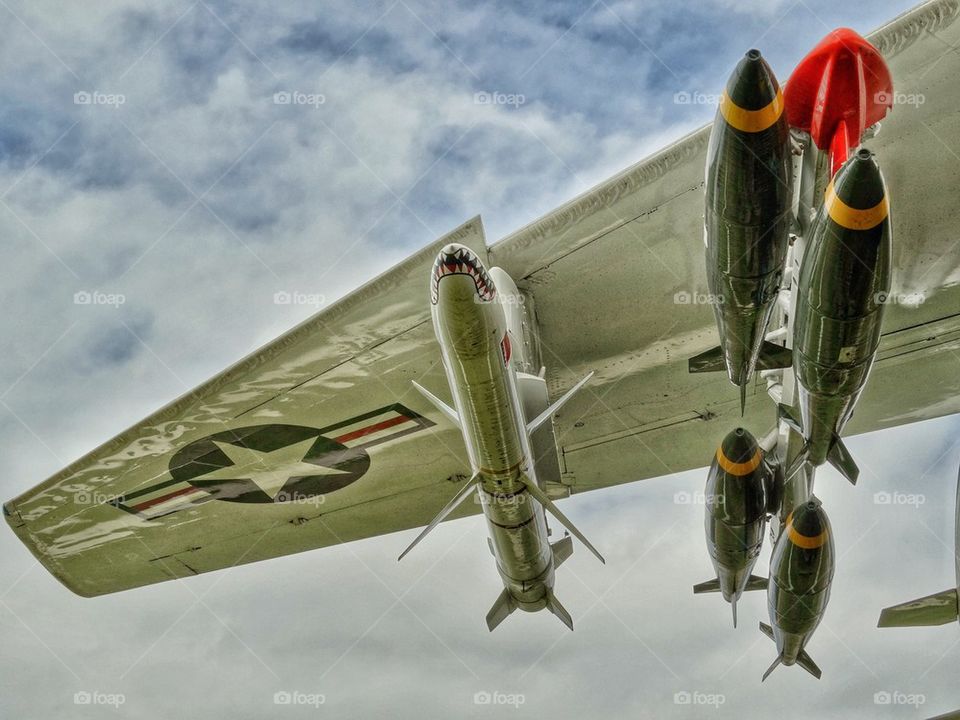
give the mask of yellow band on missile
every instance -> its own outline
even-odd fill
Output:
[[[847,229],[856,230],[868,230],[878,225],[887,217],[889,209],[886,194],[873,208],[863,209],[858,209],[851,207],[845,203],[836,195],[832,179],[826,190],[824,204],[830,218],[839,225]]]
[[[723,452],[722,447],[718,447],[716,457],[719,466],[727,473],[736,476],[744,476],[753,472],[759,465],[761,461],[761,456],[758,448],[752,458],[745,462],[740,463],[734,462],[725,456]]]
[[[786,529],[789,540],[795,545],[803,549],[815,549],[824,545],[827,541],[828,533],[826,527],[819,535],[811,537],[803,535],[794,529],[792,522],[792,513],[787,517]]]
[[[778,88],[775,98],[766,106],[758,110],[747,110],[736,105],[725,90],[722,96],[719,109],[726,122],[737,130],[748,132],[759,132],[767,129],[777,122],[782,114],[784,107],[782,91]]]

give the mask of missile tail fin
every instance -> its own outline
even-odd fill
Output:
[[[784,476],[785,480],[789,480],[807,464],[809,460],[809,449],[806,444],[788,468]]]
[[[415,381],[412,381],[413,386],[432,404],[445,416],[458,427],[462,429],[462,425],[458,414],[456,411]]]
[[[567,559],[572,555],[573,549],[572,537],[567,536],[550,545],[553,552],[554,560],[554,567],[557,568]]]
[[[740,403],[741,417],[745,416],[744,415],[747,390],[747,382],[745,381],[739,386],[740,394]]]
[[[737,626],[737,598],[734,598],[731,602],[732,615],[733,623],[733,627],[736,628]]]
[[[474,475],[467,482],[437,515],[399,556],[398,561],[402,560],[422,539],[442,521],[467,498],[471,496],[479,480],[479,475]]]
[[[763,341],[757,360],[755,370],[769,370],[789,368],[792,364],[792,353],[791,349],[768,341]]]
[[[719,578],[710,580],[694,585],[693,590],[694,594],[698,594],[712,592],[720,592]]]
[[[782,420],[795,432],[802,435],[803,433],[800,421],[796,417],[792,408],[781,403],[782,404],[778,404],[778,417]]]
[[[556,598],[552,590],[548,590],[547,595],[547,609],[559,619],[572,631],[573,629],[573,622],[569,613],[560,603]]]
[[[538,416],[528,423],[527,430],[531,434],[547,421],[565,405],[592,377],[596,371],[591,371],[562,396],[542,412]]]
[[[726,364],[722,347],[718,346],[688,359],[688,373],[696,373],[726,371]]]
[[[801,650],[797,658],[796,664],[801,667],[817,679],[820,679],[822,674],[820,669],[805,650]]]
[[[486,615],[486,624],[491,632],[507,617],[516,609],[516,604],[512,597],[506,588],[504,588]]]
[[[941,625],[958,620],[958,592],[955,588],[883,609],[878,622],[878,627],[907,627]]]
[[[751,574],[744,589],[745,591],[760,590],[766,590],[768,586],[768,579]]]
[[[537,484],[535,481],[522,474],[521,479],[531,496],[538,502],[570,532],[574,536],[590,550],[601,562],[605,564],[604,558],[586,538],[561,511],[557,508],[553,502]]]
[[[772,640],[774,640],[773,632],[771,626],[765,623],[759,622],[759,628],[762,633]]]
[[[762,682],[766,680],[768,676],[772,673],[775,668],[779,666],[782,662],[782,656],[778,655],[774,662],[770,665],[763,675],[762,678]]]
[[[838,435],[834,434],[830,448],[827,455],[828,462],[844,476],[850,483],[855,485],[859,474],[859,470],[851,455]]]

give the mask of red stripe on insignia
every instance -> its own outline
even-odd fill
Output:
[[[412,419],[402,414],[397,416],[380,422],[345,434],[337,437],[333,438],[334,441],[342,444],[351,440],[378,432],[385,429],[410,421]]]
[[[131,507],[132,509],[138,512],[144,510],[173,498],[179,496],[194,492],[199,490],[198,488],[191,486],[186,487],[163,496],[159,497]]]

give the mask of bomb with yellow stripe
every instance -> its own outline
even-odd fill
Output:
[[[790,513],[774,546],[770,564],[770,580],[767,593],[770,626],[760,622],[760,630],[776,643],[778,656],[763,676],[764,680],[779,665],[799,665],[819,680],[822,673],[806,651],[806,646],[823,617],[829,598],[835,566],[834,544],[829,520],[818,499],[812,498],[798,506]]]
[[[689,360],[689,372],[725,371],[731,382],[740,387],[742,411],[748,384],[755,370],[790,366],[790,350],[763,340],[780,286],[791,224],[792,174],[789,130],[784,112],[783,94],[773,72],[758,50],[750,50],[740,61],[727,83],[711,132],[707,156],[705,199],[706,272],[721,344]]]
[[[736,428],[725,437],[716,452],[710,467],[705,490],[706,507],[705,524],[707,546],[717,578],[694,586],[694,593],[720,592],[725,600],[731,604],[734,627],[737,623],[737,602],[744,591],[767,588],[767,579],[751,575],[752,569],[761,550],[766,522],[766,495],[772,481],[773,473],[754,437],[744,428]]]
[[[798,384],[799,422],[787,408],[780,409],[784,418],[804,435],[805,447],[787,474],[792,474],[803,462],[815,466],[829,462],[854,484],[859,471],[839,436],[852,413],[874,362],[880,339],[885,300],[890,288],[891,264],[891,231],[887,193],[879,167],[870,151],[862,147],[847,160],[831,181],[810,232],[800,266],[794,327],[793,360]]]

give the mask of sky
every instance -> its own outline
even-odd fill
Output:
[[[758,46],[781,77],[830,29],[843,24],[865,33],[912,6],[908,0],[879,0],[866,7],[816,0],[621,1],[529,3],[376,2],[332,3],[134,2],[62,3],[0,0],[0,232],[0,329],[7,340],[0,370],[0,496],[9,499],[474,215],[481,214],[490,243],[713,118],[714,105],[682,100],[718,92],[743,51]],[[850,439],[849,448],[868,471],[855,489],[830,469],[818,475],[817,491],[833,522],[839,559],[829,611],[808,650],[825,672],[819,683],[796,668],[780,668],[761,686],[759,678],[776,654],[755,623],[767,619],[763,592],[742,599],[738,630],[718,597],[693,596],[689,587],[712,576],[703,538],[703,507],[681,501],[704,484],[702,469],[565,500],[564,510],[608,557],[602,567],[580,546],[557,574],[557,593],[577,624],[572,635],[549,614],[514,614],[491,636],[482,619],[500,588],[479,517],[444,524],[400,566],[395,559],[410,533],[378,538],[93,600],[74,597],[38,566],[10,531],[0,532],[0,628],[0,716],[165,718],[189,711],[210,718],[309,717],[750,717],[772,706],[781,717],[924,717],[960,707],[952,666],[960,654],[958,629],[875,630],[879,608],[952,586],[953,518],[960,420],[945,418]],[[289,707],[274,704],[277,693],[292,693]],[[278,292],[303,301],[276,302]]]

